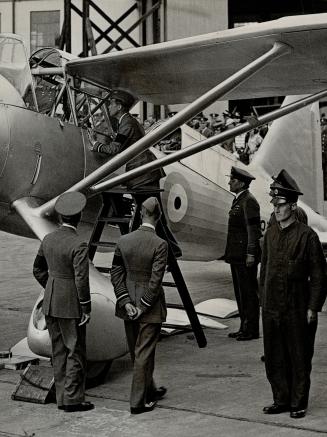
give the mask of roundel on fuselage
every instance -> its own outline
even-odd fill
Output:
[[[193,207],[193,200],[190,186],[185,177],[176,172],[171,172],[166,178],[164,184],[164,191],[162,195],[163,203],[166,208],[166,215],[171,227],[172,231],[176,230],[181,230],[185,222],[184,220],[188,213],[189,214]]]

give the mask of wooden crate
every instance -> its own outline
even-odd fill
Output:
[[[55,388],[54,383],[53,370],[51,366],[29,364],[21,375],[21,379],[11,397],[15,400],[44,404],[55,400]]]

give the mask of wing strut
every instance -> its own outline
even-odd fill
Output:
[[[291,47],[286,44],[279,42],[275,42],[272,48],[261,56],[244,67],[197,99],[164,123],[157,129],[151,132],[124,151],[117,155],[79,182],[70,188],[68,191],[83,191],[87,189],[109,175],[113,172],[144,151],[155,144],[177,128],[192,118],[201,111],[249,78],[270,62],[290,52]],[[50,214],[53,210],[56,199],[55,198],[39,207],[36,213],[42,215]]]
[[[304,98],[264,115],[253,120],[248,121],[238,126],[196,143],[183,149],[165,156],[152,162],[139,167],[120,175],[100,183],[90,188],[91,193],[98,193],[112,188],[129,180],[153,170],[170,164],[200,152],[212,146],[219,144],[226,140],[251,130],[255,127],[260,126],[304,107],[327,96],[327,90],[325,90]]]

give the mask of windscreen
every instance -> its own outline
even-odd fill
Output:
[[[26,101],[26,96],[33,91],[33,83],[25,48],[24,43],[19,38],[14,35],[0,35],[0,74],[10,82],[19,93],[22,98]]]

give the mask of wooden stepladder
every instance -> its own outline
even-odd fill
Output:
[[[103,193],[103,204],[100,210],[92,232],[89,244],[89,256],[92,261],[99,247],[114,248],[116,243],[112,241],[105,241],[101,240],[106,224],[118,226],[121,234],[125,234],[138,228],[140,224],[140,213],[142,201],[151,196],[155,196],[160,200],[160,189],[147,189],[129,190],[125,188],[118,188]],[[179,250],[175,240],[168,227],[164,213],[157,225],[156,233],[168,243],[168,268],[172,276],[174,282],[168,285],[175,286],[179,294],[188,317],[199,347],[202,348],[206,346],[207,342],[196,312],[185,281],[176,258],[179,254]],[[109,274],[110,268],[98,267],[99,271]],[[125,198],[127,194],[131,198]]]

